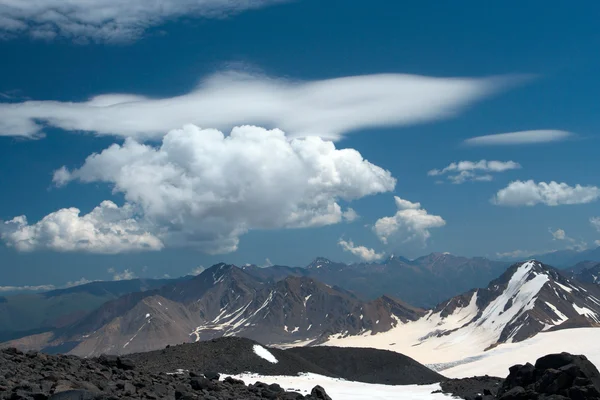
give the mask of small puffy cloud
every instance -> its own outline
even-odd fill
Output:
[[[264,268],[265,268],[273,266],[273,264],[269,258],[266,258],[264,263],[259,267]]]
[[[119,207],[111,201],[105,201],[86,215],[80,216],[80,210],[76,208],[61,209],[46,216],[34,224],[29,224],[25,216],[18,216],[9,221],[0,222],[0,238],[9,246],[23,252],[46,249],[64,252],[81,251],[96,253],[114,254],[129,251],[158,250],[163,247],[162,242],[155,236],[142,228],[135,216],[134,208],[129,204]]]
[[[600,247],[600,240],[595,240],[594,245],[595,243],[595,245]]]
[[[424,245],[431,236],[430,229],[442,227],[446,224],[445,220],[440,216],[429,214],[426,210],[422,208],[420,203],[414,203],[396,196],[395,200],[398,210],[394,216],[382,218],[376,221],[373,230],[382,242],[387,244],[391,237],[398,237],[402,242],[417,241]]]
[[[566,240],[567,238],[565,231],[562,229],[558,229],[554,230],[550,230],[551,235],[552,233],[553,239],[554,240]]]
[[[493,161],[481,160],[476,162],[466,161],[454,162],[442,169],[433,169],[428,172],[428,176],[434,176],[447,175],[447,179],[452,183],[457,184],[461,184],[468,181],[489,181],[493,180],[493,176],[489,173],[498,173],[521,168],[520,164],[513,161]]]
[[[80,43],[90,40],[98,42],[120,42],[134,40],[143,34],[146,29],[180,17],[194,17],[217,18],[244,11],[284,2],[285,0],[166,0],[157,1],[137,0],[46,0],[38,1],[0,0],[0,37],[10,38],[25,34],[34,39],[50,40],[59,36],[68,38]]]
[[[545,251],[543,252],[539,252],[523,250],[513,250],[515,251],[506,252],[502,252],[496,253],[496,257],[500,259],[520,259],[529,257],[533,255],[542,253],[546,253]]]
[[[594,228],[600,232],[600,217],[591,217],[590,220],[590,222]]]
[[[118,281],[135,279],[136,277],[135,273],[128,269],[123,270],[125,271],[119,272],[117,271],[113,268],[109,268],[107,272],[111,273],[114,281]]]
[[[379,260],[384,257],[384,253],[377,253],[374,249],[368,248],[364,246],[355,246],[352,240],[347,241],[340,239],[338,243],[343,249],[345,251],[349,252],[363,260],[369,262]]]
[[[78,280],[72,281],[67,282],[65,285],[66,288],[84,285],[95,281],[91,280],[83,277]]]
[[[360,217],[359,216],[355,210],[351,208],[348,208],[342,215],[344,220],[348,222],[352,222],[358,219]]]
[[[531,130],[529,131],[523,131],[497,134],[475,137],[465,140],[464,143],[471,146],[491,146],[514,145],[522,145],[543,143],[563,141],[575,136],[573,133],[559,130]]]
[[[553,240],[558,241],[563,241],[568,243],[567,249],[572,249],[580,251],[587,249],[587,243],[583,241],[579,240],[579,241],[567,235],[563,229],[557,229],[555,230],[549,229],[549,231],[553,237]]]
[[[195,276],[199,275],[203,272],[204,272],[206,268],[202,266],[199,266],[193,269],[189,272],[189,275],[193,275]]]
[[[0,104],[0,135],[34,137],[41,135],[44,127],[49,126],[65,130],[135,138],[141,140],[162,138],[165,132],[188,123],[224,130],[243,124],[253,124],[285,130],[290,137],[315,136],[335,140],[350,132],[369,128],[412,125],[452,117],[473,103],[502,89],[517,78],[442,78],[400,74],[379,74],[310,81],[294,81],[238,72],[226,72],[207,77],[193,92],[179,96],[159,99],[130,94],[103,94],[84,102],[32,101]]]
[[[82,234],[62,235],[60,246],[46,244],[58,240],[54,231],[44,236],[45,240],[24,240],[30,236],[39,237],[28,232],[29,225],[11,222],[19,227],[13,235],[4,235],[2,239],[23,249],[46,247],[86,249],[99,252],[139,249],[157,249],[166,246],[188,246],[213,254],[232,252],[237,249],[240,236],[252,229],[272,229],[318,227],[355,219],[356,213],[342,208],[338,202],[348,202],[371,195],[392,191],[396,183],[390,172],[364,160],[358,151],[351,149],[337,149],[333,143],[316,137],[288,140],[282,131],[249,126],[237,127],[227,137],[220,131],[189,126],[169,132],[157,148],[128,139],[123,145],[113,145],[98,154],[90,155],[81,168],[73,170],[59,169],[53,180],[60,186],[73,181],[109,183],[115,192],[124,194],[127,204],[119,209],[111,202],[104,202],[100,209],[122,210],[118,215],[109,218],[100,212],[92,212],[88,230],[101,233],[88,238],[87,243],[79,244]]]
[[[565,183],[558,183],[553,181],[549,183],[541,182],[537,183],[532,180],[526,181],[515,181],[510,183],[507,187],[500,190],[492,199],[492,203],[501,206],[533,206],[539,204],[550,206],[583,204],[593,202],[600,198],[600,188],[593,186],[583,186],[578,184],[575,186],[571,186]]]

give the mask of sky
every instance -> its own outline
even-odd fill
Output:
[[[376,262],[394,254],[412,258],[433,252],[494,258],[521,257],[563,249],[581,250],[600,246],[600,179],[598,97],[600,90],[600,34],[596,20],[600,5],[591,1],[572,4],[535,1],[488,4],[465,0],[462,4],[338,1],[165,0],[155,7],[140,0],[127,2],[113,0],[25,2],[0,1],[0,287],[52,285],[58,287],[88,280],[178,276],[221,262],[304,266],[318,255],[344,262]]]

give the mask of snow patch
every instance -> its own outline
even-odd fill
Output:
[[[266,360],[271,363],[275,364],[279,361],[265,348],[259,345],[254,345],[253,348],[254,353],[258,356]]]

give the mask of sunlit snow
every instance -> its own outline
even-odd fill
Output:
[[[272,353],[271,353],[265,348],[259,345],[253,345],[253,350],[255,354],[271,363],[275,364],[279,362],[278,361]]]
[[[256,374],[244,374],[232,377],[243,380],[247,384],[253,384],[259,381],[269,384],[276,383],[286,390],[297,391],[305,395],[310,393],[312,389],[317,385],[322,386],[330,397],[334,400],[361,400],[365,399],[376,400],[429,400],[450,399],[451,396],[440,393],[431,393],[440,389],[439,384],[427,385],[393,385],[371,384],[332,378],[310,373],[294,376],[263,376]],[[223,378],[229,375],[222,375]]]

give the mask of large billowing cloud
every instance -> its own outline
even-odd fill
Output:
[[[5,222],[0,222],[0,238],[8,245],[20,251],[30,251],[42,249],[48,249],[58,251],[83,251],[95,253],[107,253],[112,254],[127,251],[158,250],[163,247],[162,242],[155,236],[142,228],[135,217],[134,208],[128,204],[123,207],[119,207],[111,201],[105,201],[88,214],[80,216],[80,210],[76,208],[68,208],[59,210],[48,215],[35,224],[29,224],[25,216],[20,216]]]
[[[532,180],[526,181],[515,181],[510,183],[507,187],[500,190],[492,199],[492,203],[502,206],[533,206],[539,204],[550,206],[582,204],[594,202],[600,198],[600,188],[593,186],[583,186],[579,184],[572,186],[565,183],[558,183],[553,181],[549,183],[543,182],[536,183]]]
[[[258,8],[277,3],[281,3],[286,0],[125,0],[0,0],[0,37],[10,38],[23,34],[39,39],[52,39],[58,36],[79,40],[91,40],[101,42],[116,42],[129,41],[137,38],[148,28],[179,17],[222,17],[248,9]]]
[[[471,146],[492,146],[515,145],[520,145],[535,144],[562,141],[575,136],[573,133],[559,130],[531,130],[529,131],[522,131],[488,135],[475,137],[465,140],[464,143]]]
[[[455,184],[461,184],[468,181],[490,181],[494,178],[490,173],[498,173],[521,168],[521,165],[513,161],[508,161],[504,162],[500,161],[493,161],[481,160],[477,162],[467,161],[454,162],[442,169],[433,169],[428,172],[428,176],[437,176],[446,175],[448,180]]]
[[[153,99],[131,94],[107,94],[98,96],[84,102],[32,101],[0,105],[0,135],[32,137],[42,134],[45,125],[71,131],[83,131],[143,139],[160,138],[169,130],[190,123],[200,126],[228,130],[237,125],[252,124],[282,129],[291,137],[317,136],[334,140],[349,132],[366,128],[409,125],[451,117],[472,103],[503,88],[513,78],[437,78],[413,75],[393,74],[365,75],[315,81],[299,82],[229,71],[206,78],[198,88],[187,94],[171,98]]]
[[[169,131],[158,148],[128,138],[123,145],[113,145],[98,154],[91,155],[80,168],[72,170],[62,168],[54,173],[54,182],[60,186],[72,181],[109,183],[116,192],[124,194],[128,206],[140,211],[136,223],[148,230],[157,238],[166,246],[191,246],[210,253],[225,253],[236,250],[241,235],[252,229],[302,228],[329,225],[356,218],[356,213],[343,208],[340,202],[348,202],[370,195],[394,190],[396,181],[389,172],[363,159],[358,151],[351,149],[337,149],[333,143],[316,137],[288,140],[282,131],[249,126],[235,127],[227,138],[221,131],[209,129],[203,130],[193,125],[188,125],[181,129]],[[31,238],[23,248],[44,247],[38,244],[50,241],[36,229],[30,233],[28,224],[18,224],[13,236],[5,237],[8,242],[21,242],[14,238],[25,233]],[[87,246],[92,250],[93,244],[64,243],[59,247],[76,246]],[[78,237],[64,236],[77,243]],[[101,226],[107,222],[102,220],[95,223]]]
[[[337,242],[343,249],[345,251],[349,252],[358,257],[362,260],[369,262],[379,260],[385,255],[382,253],[378,253],[373,249],[360,245],[355,245],[352,240],[348,241],[341,239]]]
[[[389,243],[391,238],[398,238],[401,242],[418,241],[424,246],[431,235],[430,229],[434,228],[443,227],[446,223],[444,219],[440,216],[429,214],[426,210],[422,208],[420,203],[414,203],[395,196],[395,202],[398,210],[394,216],[388,217],[384,217],[376,221],[373,229],[379,238],[384,243]]]

